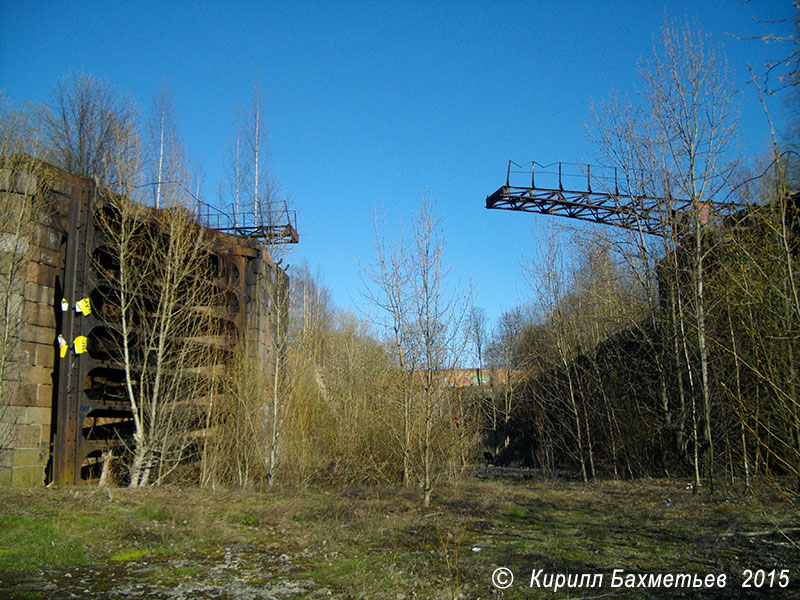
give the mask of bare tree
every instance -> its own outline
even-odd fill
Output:
[[[130,483],[132,487],[161,483],[187,456],[195,443],[189,432],[199,428],[198,415],[202,410],[202,399],[208,399],[219,375],[218,349],[225,346],[212,308],[219,304],[218,291],[208,280],[208,271],[213,268],[206,233],[194,223],[184,186],[177,183],[162,188],[164,209],[156,212],[127,197],[107,195],[97,211],[97,223],[106,244],[104,252],[96,255],[95,266],[107,284],[101,315],[111,333],[108,352],[119,359],[124,370],[126,397],[130,404],[134,425],[130,467]],[[117,173],[127,173],[134,179],[123,179],[134,198],[142,172],[137,164],[117,168]]]
[[[477,307],[473,307],[470,312],[469,325],[470,333],[477,357],[477,370],[478,382],[480,385],[483,366],[483,354],[486,342],[487,331],[486,314],[485,309]]]
[[[176,158],[184,156],[178,137],[172,98],[168,88],[165,83],[154,100],[147,126],[149,138],[149,150],[152,155],[149,161],[152,172],[151,178],[153,193],[153,205],[157,208],[161,207],[165,193],[164,185],[175,185],[180,178],[180,173],[173,172],[177,162]]]
[[[131,100],[111,87],[109,83],[84,73],[63,79],[54,89],[48,102],[43,105],[41,113],[43,129],[51,160],[69,172],[86,177],[96,176],[108,186],[115,188],[119,185],[121,174],[116,171],[121,150],[133,148],[137,132],[138,112]]]
[[[364,297],[377,313],[373,318],[376,325],[382,328],[389,347],[389,352],[397,368],[396,393],[391,396],[398,404],[400,415],[400,427],[389,424],[389,430],[394,438],[402,456],[402,480],[404,487],[412,484],[412,419],[413,391],[418,367],[414,355],[408,351],[413,343],[409,324],[411,320],[410,272],[406,263],[407,256],[402,238],[393,248],[387,248],[383,234],[383,230],[376,215],[375,222],[375,238],[373,244],[375,262],[370,268],[363,268],[365,275]]]
[[[383,315],[381,322],[388,334],[401,381],[402,430],[394,430],[403,452],[404,482],[416,480],[422,489],[424,506],[429,506],[433,488],[442,471],[439,467],[445,459],[446,445],[441,441],[450,438],[448,427],[458,427],[457,409],[451,401],[452,394],[443,384],[444,375],[455,368],[465,351],[468,310],[467,296],[449,284],[447,268],[443,261],[444,241],[441,225],[432,202],[424,194],[419,211],[412,218],[413,241],[408,247],[398,246],[387,256],[380,234],[376,234],[377,264],[368,275],[374,287],[367,290],[367,297]]]
[[[534,296],[540,298],[542,316],[547,320],[554,343],[555,357],[567,385],[566,396],[567,406],[572,422],[572,432],[575,440],[574,457],[580,466],[581,476],[584,482],[588,482],[586,426],[585,414],[582,409],[579,384],[576,379],[575,360],[580,351],[577,335],[576,320],[578,316],[576,307],[570,305],[570,296],[567,290],[569,280],[566,260],[558,244],[551,238],[550,243],[543,253],[544,259],[541,264],[529,266],[526,277]]]
[[[700,482],[700,452],[703,447],[706,461],[706,473],[713,492],[714,454],[712,384],[709,367],[711,359],[708,338],[706,279],[706,261],[713,248],[713,238],[709,233],[715,222],[713,202],[725,199],[730,191],[735,165],[732,154],[738,112],[727,66],[720,52],[695,23],[677,24],[668,21],[662,29],[661,43],[654,51],[654,58],[641,63],[640,72],[645,84],[642,96],[642,111],[638,113],[627,103],[616,100],[603,106],[600,111],[598,139],[605,158],[628,174],[636,192],[664,198],[664,214],[670,214],[672,197],[688,201],[690,208],[684,222],[679,219],[668,223],[671,233],[666,249],[675,277],[675,338],[682,345],[683,369],[688,376],[693,419],[695,490]],[[688,276],[691,297],[684,295],[684,275]],[[697,432],[702,424],[702,439]],[[694,375],[695,363],[700,374]]]

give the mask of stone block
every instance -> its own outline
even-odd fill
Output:
[[[4,168],[0,171],[0,188],[4,191],[8,191],[31,196],[36,193],[38,182],[37,178],[31,173],[24,170]]]
[[[16,470],[17,467],[44,467],[48,461],[49,448],[47,446],[37,449],[23,449],[15,450],[13,454],[13,466]]]
[[[8,448],[0,450],[0,468],[9,468],[13,466],[13,456],[14,452],[13,449]]]
[[[10,487],[12,483],[12,470],[10,467],[6,467],[0,466],[0,487]]]
[[[14,445],[12,444],[16,431],[16,425],[11,423],[0,422],[0,447],[11,447]]]
[[[34,302],[26,302],[23,312],[23,320],[27,323],[38,326],[54,328],[56,323],[54,309],[52,306]]]
[[[38,406],[38,390],[39,384],[33,383],[23,383],[14,397],[9,403],[10,405],[26,407],[29,406]]]
[[[6,406],[0,407],[0,422],[12,425],[25,422],[27,406]]]
[[[23,380],[25,383],[44,384],[52,384],[52,369],[38,366],[27,366],[23,371]]]
[[[31,366],[36,366],[47,367],[52,369],[54,365],[55,348],[52,342],[47,344],[24,341],[20,343],[20,347],[23,357],[25,363]]]
[[[63,254],[58,250],[54,250],[47,248],[39,248],[39,250],[36,254],[36,260],[41,264],[47,265],[56,268],[60,268],[64,261]]]
[[[52,251],[57,253],[60,255],[63,244],[63,234],[49,226],[41,224],[38,224],[34,230],[33,243],[41,249]]]
[[[39,448],[41,444],[41,440],[42,426],[34,424],[23,424],[14,426],[14,445],[15,449],[30,448]]]
[[[37,396],[36,405],[39,407],[43,407],[52,408],[53,404],[53,388],[52,384],[39,384],[37,387]]]
[[[26,282],[45,286],[54,287],[55,283],[55,278],[59,270],[54,267],[36,262],[32,261],[28,263],[26,275]]]
[[[54,285],[42,285],[29,282],[25,284],[25,300],[36,302],[43,304],[52,306],[54,301]]]
[[[0,252],[9,252],[14,254],[25,255],[29,248],[29,241],[27,237],[8,232],[4,233],[0,234]]]
[[[11,317],[12,321],[15,319],[20,319],[23,313],[24,298],[21,293],[11,293],[7,296],[8,300],[8,313]]]
[[[42,344],[54,344],[56,337],[56,333],[54,327],[45,327],[34,325],[26,325],[23,328],[21,334],[21,341]]]
[[[55,365],[55,360],[56,352],[54,344],[41,344],[37,347],[36,360],[36,366],[45,367],[49,369],[53,369]]]
[[[50,408],[44,407],[26,407],[25,412],[24,423],[29,424],[50,425],[52,412]]]
[[[31,365],[36,365],[36,350],[37,344],[32,343],[28,342],[20,342],[19,347],[21,354],[21,359],[24,364]]]
[[[28,466],[14,467],[12,473],[12,480],[11,485],[14,487],[40,487],[44,485],[45,481],[45,465],[37,465],[35,466]]]

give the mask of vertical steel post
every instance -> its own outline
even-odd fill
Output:
[[[86,192],[82,187],[73,186],[71,192],[64,278],[63,292],[67,305],[63,314],[61,334],[68,344],[66,356],[57,360],[58,380],[56,432],[53,465],[54,482],[63,485],[72,485],[78,482],[80,465],[76,465],[77,439],[80,432],[78,417],[79,394],[82,393],[82,374],[79,368],[80,356],[75,354],[73,344],[77,330],[75,314],[73,308],[80,285],[80,278],[84,271],[81,267],[81,255],[85,253],[85,236],[81,236],[82,224],[85,226],[87,208]],[[61,299],[56,298],[56,303],[61,306]]]

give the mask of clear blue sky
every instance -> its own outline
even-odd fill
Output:
[[[590,1],[460,2],[114,2],[0,0],[0,86],[13,103],[42,99],[61,76],[83,71],[112,82],[146,110],[165,81],[171,90],[180,134],[194,164],[203,165],[205,196],[214,196],[238,108],[248,106],[256,82],[263,88],[273,173],[297,209],[301,241],[288,262],[306,261],[320,271],[338,306],[351,309],[360,302],[358,260],[369,262],[374,207],[382,206],[395,226],[417,208],[423,188],[438,199],[453,277],[474,281],[477,304],[486,308],[490,320],[524,300],[527,294],[520,270],[521,259],[532,256],[537,240],[552,218],[484,209],[485,197],[504,183],[506,160],[547,162],[590,160],[595,153],[585,134],[592,102],[602,101],[615,88],[635,95],[639,80],[636,61],[649,55],[665,16],[694,18],[724,47],[738,84],[748,80],[747,61],[758,67],[785,52],[774,45],[731,37],[790,31],[790,26],[756,22],[792,17],[791,0]],[[767,148],[767,126],[752,89],[746,89],[742,124],[747,153],[759,154]]]

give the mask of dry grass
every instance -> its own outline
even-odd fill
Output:
[[[800,552],[779,534],[748,536],[742,533],[772,531],[774,525],[761,513],[764,506],[786,528],[800,525],[777,499],[754,499],[735,494],[694,495],[677,481],[599,482],[588,485],[559,482],[517,484],[470,480],[453,489],[441,489],[430,509],[422,510],[415,490],[376,487],[318,490],[283,489],[265,492],[187,488],[116,489],[109,495],[96,489],[0,490],[0,595],[15,598],[69,598],[70,582],[58,578],[67,569],[81,575],[82,597],[111,597],[107,581],[114,580],[117,597],[122,597],[119,582],[136,581],[148,586],[149,596],[165,597],[220,572],[223,564],[233,579],[214,579],[223,589],[241,579],[254,591],[288,578],[306,583],[302,597],[367,598],[489,598],[499,593],[508,598],[568,597],[528,586],[532,568],[558,573],[605,573],[603,590],[573,590],[573,596],[642,597],[642,591],[611,590],[608,585],[612,568],[628,572],[728,574],[730,581],[726,590],[703,590],[703,598],[746,596],[740,588],[742,569],[788,569],[795,592],[800,581]],[[500,565],[513,569],[518,581],[503,593],[491,588],[491,573]],[[794,592],[777,588],[769,590],[771,599]],[[221,597],[259,597],[231,591]]]

